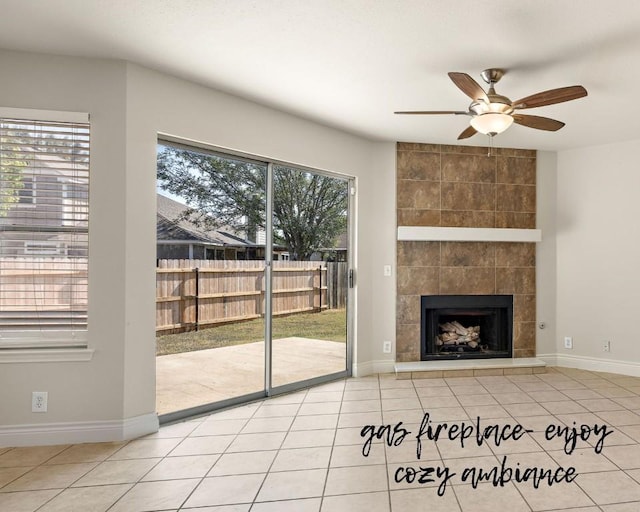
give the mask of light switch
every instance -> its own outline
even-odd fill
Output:
[[[383,275],[386,277],[390,277],[392,274],[392,269],[391,265],[384,265],[383,270]]]

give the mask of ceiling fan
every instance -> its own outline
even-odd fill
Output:
[[[556,131],[563,127],[565,123],[549,118],[532,115],[523,115],[516,111],[565,102],[587,96],[587,90],[582,86],[578,85],[553,89],[531,95],[513,102],[507,97],[496,93],[495,86],[506,72],[502,69],[492,68],[483,71],[481,75],[484,81],[490,86],[487,92],[468,74],[459,72],[449,72],[448,76],[460,90],[473,100],[467,111],[398,111],[394,114],[433,115],[451,114],[471,116],[470,125],[458,136],[458,140],[469,138],[479,132],[491,136],[504,132],[513,123],[536,129],[550,131]]]

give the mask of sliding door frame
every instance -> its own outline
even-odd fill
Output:
[[[356,197],[355,178],[350,176],[300,165],[293,163],[266,158],[213,145],[176,137],[168,134],[158,133],[157,144],[166,144],[183,149],[203,150],[217,156],[234,158],[266,166],[266,183],[265,270],[265,307],[264,324],[265,338],[264,361],[264,390],[165,414],[158,416],[161,424],[169,423],[254,401],[267,397],[290,392],[347,377],[352,375],[355,304],[355,295],[352,279],[347,287],[345,362],[345,370],[283,385],[274,387],[272,383],[272,365],[273,359],[272,342],[273,252],[273,175],[275,166],[281,166],[346,181],[348,189],[347,226],[347,266],[349,275],[354,275],[355,235],[355,201]]]

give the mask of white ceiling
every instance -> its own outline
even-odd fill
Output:
[[[560,132],[548,133],[515,125],[495,140],[499,146],[554,150],[637,138],[640,115],[637,86],[640,82],[640,2],[634,0],[367,0],[45,0],[0,0],[0,48],[62,54],[125,59],[374,139],[457,144],[456,137],[466,126],[466,116],[394,116],[393,110],[465,110],[470,100],[448,80],[447,71],[463,71],[482,83],[479,72],[488,67],[502,67],[508,71],[496,89],[513,100],[550,88],[579,84],[588,88],[588,98],[527,111],[532,114],[556,118],[568,123]],[[487,144],[484,136],[476,135],[465,143],[477,145]]]

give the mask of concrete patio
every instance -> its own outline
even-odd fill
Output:
[[[161,356],[156,357],[156,373],[157,413],[163,414],[264,390],[264,341],[246,344]],[[278,339],[273,341],[273,385],[278,386],[344,370],[346,366],[346,343],[295,337]]]

